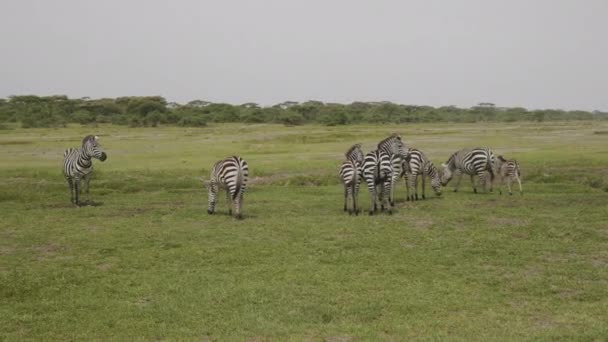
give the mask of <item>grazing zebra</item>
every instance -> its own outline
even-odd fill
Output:
[[[344,185],[344,211],[347,211],[352,214],[358,215],[359,211],[357,207],[357,200],[360,183],[360,179],[363,177],[362,166],[364,157],[360,143],[352,146],[345,154],[347,160],[343,162],[340,168],[339,175],[341,181]],[[348,210],[348,201],[350,197],[352,201],[352,210]]]
[[[391,182],[390,186],[389,199],[390,204],[394,206],[394,192],[396,183],[402,172],[402,166],[403,162],[407,156],[407,150],[400,135],[396,134],[392,134],[392,135],[384,139],[377,144],[377,149],[388,154],[392,168]]]
[[[381,204],[381,210],[384,211],[385,206],[384,202],[392,187],[393,179],[392,175],[393,171],[391,160],[388,154],[380,150],[369,152],[365,157],[363,167],[363,176],[366,181],[370,195],[371,204],[369,214],[372,215],[377,211],[377,200],[379,200]],[[391,204],[387,203],[389,214],[392,214]],[[378,193],[377,186],[381,187]]]
[[[502,194],[502,187],[506,178],[509,195],[512,195],[511,185],[514,179],[518,182],[520,193],[520,195],[523,195],[523,191],[521,181],[521,176],[520,167],[518,161],[514,159],[510,160],[506,160],[503,156],[497,156],[497,165],[498,175],[501,179],[501,183],[499,189],[499,193]]]
[[[89,185],[91,177],[93,171],[92,158],[96,158],[103,162],[107,159],[107,155],[102,149],[98,142],[98,136],[88,135],[83,139],[81,148],[69,148],[64,152],[63,173],[67,181],[70,188],[71,202],[79,206],[82,204],[80,200],[81,185],[80,181],[84,179],[86,198],[86,203],[90,203],[89,189]]]
[[[232,207],[235,206],[235,217],[242,220],[241,208],[244,194],[248,178],[248,163],[239,156],[233,156],[219,161],[215,163],[211,173],[211,180],[207,182],[208,192],[208,214],[214,214],[218,193],[220,188],[226,188],[226,192],[229,209],[229,215],[232,215]]]
[[[441,185],[446,186],[453,176],[455,170],[460,172],[454,191],[458,191],[458,188],[463,175],[464,174],[470,175],[474,193],[477,193],[474,177],[477,175],[482,183],[485,191],[486,189],[486,170],[490,175],[490,193],[493,189],[493,185],[495,165],[495,156],[491,149],[487,148],[476,148],[472,149],[463,149],[452,154],[446,163],[442,165],[444,168],[441,177]]]
[[[404,161],[402,173],[406,178],[407,200],[410,201],[418,200],[418,176],[421,175],[422,181],[422,199],[425,199],[425,180],[427,176],[431,179],[431,185],[437,196],[441,196],[441,181],[439,172],[432,162],[428,160],[424,153],[418,149],[410,148],[408,151],[408,158]]]

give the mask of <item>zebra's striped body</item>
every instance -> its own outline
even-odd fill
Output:
[[[512,191],[511,186],[514,180],[518,183],[521,196],[523,192],[521,181],[521,175],[519,163],[514,159],[510,160],[506,160],[503,156],[497,156],[497,165],[498,175],[501,181],[499,189],[499,193],[502,194],[502,187],[506,179],[509,195],[512,195]]]
[[[432,162],[428,160],[424,153],[418,149],[410,148],[408,151],[408,157],[404,164],[402,174],[405,175],[406,181],[407,195],[406,200],[418,200],[418,176],[421,176],[422,180],[422,199],[426,199],[425,192],[425,180],[427,176],[431,179],[431,185],[437,196],[441,196],[441,181],[439,172]]]
[[[360,180],[363,176],[362,167],[364,156],[361,148],[361,144],[354,144],[345,154],[347,160],[343,162],[340,168],[339,175],[341,181],[344,185],[344,211],[347,211],[352,214],[358,215],[359,211],[357,207],[357,200],[360,184]],[[352,201],[352,210],[348,210],[348,203],[349,197]]]
[[[403,162],[407,157],[407,150],[399,134],[392,134],[392,135],[379,142],[377,146],[377,149],[387,154],[390,160],[392,170],[389,197],[389,201],[390,205],[394,205],[394,196],[395,186],[399,177],[402,175],[402,166]]]
[[[493,189],[495,165],[495,156],[491,149],[487,148],[475,148],[473,149],[463,149],[454,153],[443,166],[444,168],[441,177],[441,182],[444,187],[451,179],[455,171],[461,171],[454,191],[458,191],[458,188],[463,175],[466,174],[470,176],[474,193],[477,193],[474,176],[478,176],[483,184],[484,192],[486,188],[486,171],[490,176],[490,193]]]
[[[63,173],[67,181],[70,188],[71,202],[77,205],[84,204],[80,202],[81,180],[84,180],[85,185],[86,203],[90,202],[89,187],[90,181],[93,170],[92,158],[96,158],[103,162],[107,159],[107,155],[102,149],[97,140],[98,136],[88,135],[83,139],[81,148],[69,148],[64,152]]]
[[[235,218],[242,219],[241,208],[244,194],[248,178],[248,163],[238,156],[233,156],[215,163],[211,173],[211,178],[208,184],[208,213],[212,215],[215,211],[215,207],[217,202],[217,196],[220,188],[226,188],[227,200],[229,208],[229,215],[232,215],[232,207],[235,206]]]
[[[393,184],[393,170],[390,158],[388,154],[379,150],[368,153],[365,157],[363,167],[363,174],[367,184],[370,195],[371,204],[369,214],[372,215],[378,209],[377,202],[378,200],[381,205],[381,209],[384,210],[385,206],[385,200],[389,200],[388,196]],[[389,214],[393,212],[389,203],[387,203],[386,208],[388,208]],[[380,186],[380,191],[376,188]]]

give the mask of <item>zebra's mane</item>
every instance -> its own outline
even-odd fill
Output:
[[[456,154],[459,152],[456,152],[452,154],[444,165],[444,167],[449,167],[451,169],[455,168],[454,167]]]
[[[360,143],[358,143],[350,147],[348,151],[344,154],[348,157],[355,149],[361,149],[362,144]]]
[[[93,135],[88,135],[83,139],[82,144],[83,148],[87,143],[91,142],[92,143],[96,142],[97,138],[97,136]]]
[[[401,136],[395,132],[388,137],[379,142],[378,145],[379,146],[387,142],[395,139],[401,141]]]

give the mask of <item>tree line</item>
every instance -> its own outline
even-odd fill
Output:
[[[608,112],[575,110],[568,111],[556,109],[530,110],[519,107],[498,107],[491,103],[481,103],[470,108],[462,108],[454,106],[445,106],[439,107],[397,104],[390,102],[354,102],[349,104],[329,103],[318,101],[297,102],[287,101],[271,106],[261,106],[255,103],[248,103],[236,105],[198,100],[194,100],[184,104],[169,102],[161,96],[146,96],[93,99],[89,98],[69,98],[63,95],[51,96],[23,95],[0,99],[0,127],[6,128],[8,123],[19,123],[23,128],[40,127],[62,127],[69,123],[92,124],[109,123],[134,127],[154,127],[160,125],[173,125],[193,127],[202,127],[211,122],[276,123],[287,125],[318,124],[330,126],[363,123],[457,122],[504,122],[527,121],[582,120],[608,120]]]

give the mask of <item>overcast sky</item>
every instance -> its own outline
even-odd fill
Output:
[[[233,0],[141,0],[0,0],[0,97],[27,94],[45,95],[65,94],[71,97],[114,97],[130,95],[159,95],[181,103],[194,99],[233,103],[255,102],[267,105],[289,100],[302,101],[313,99],[329,102],[376,101],[384,100],[408,104],[471,106],[479,102],[492,102],[499,106],[600,110],[608,110],[608,0],[367,0]]]

